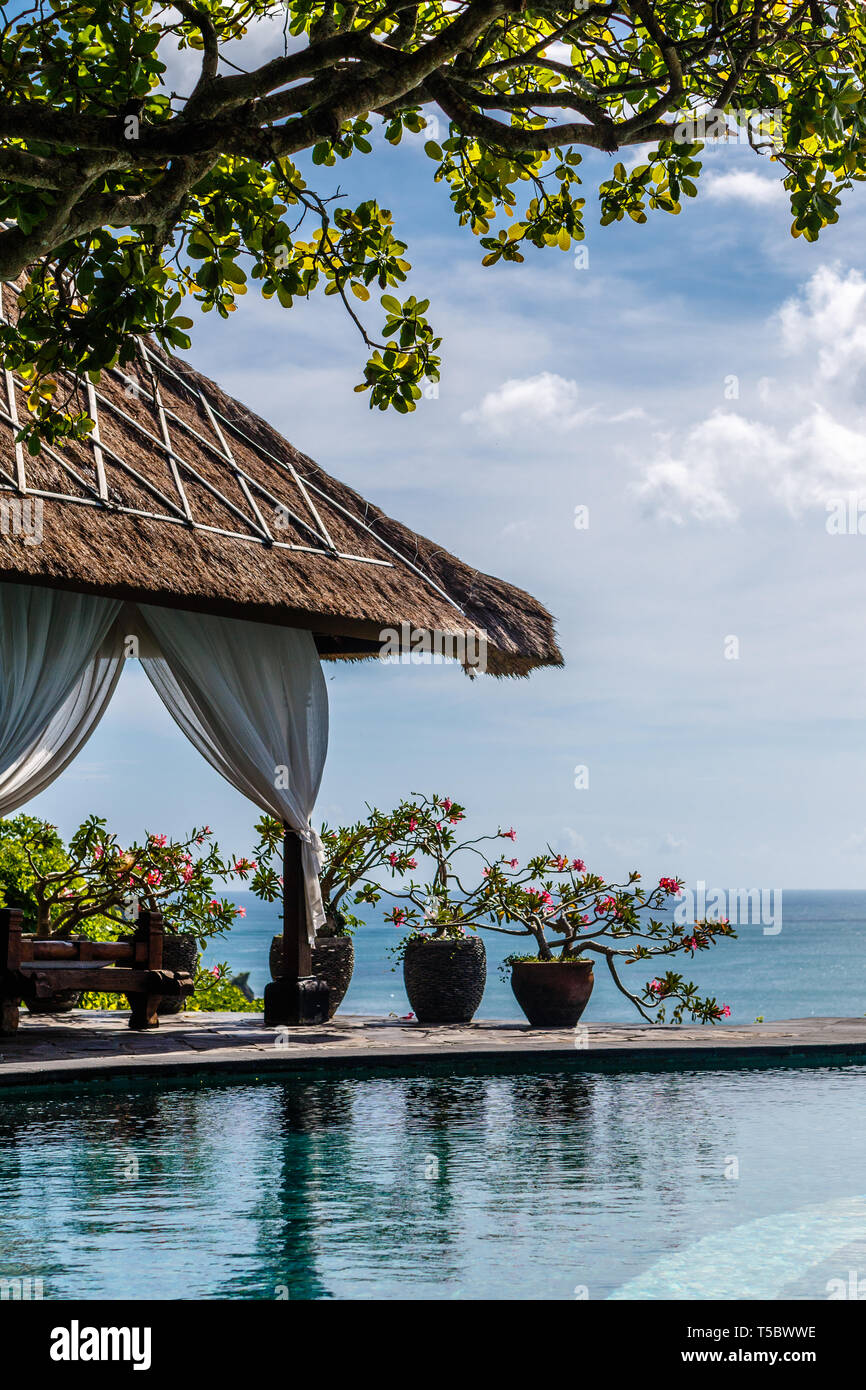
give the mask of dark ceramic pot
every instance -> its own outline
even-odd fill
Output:
[[[28,1000],[27,1005],[28,1011],[33,1014],[49,1014],[66,1013],[78,1006],[82,996],[82,991],[68,991],[58,991],[47,998]]]
[[[592,961],[562,964],[557,961],[517,962],[511,966],[511,982],[513,993],[532,1027],[547,1028],[573,1028],[580,1018],[592,993],[594,982]]]
[[[198,944],[194,935],[184,933],[175,934],[165,933],[163,940],[163,969],[174,971],[185,971],[194,981],[199,960]],[[177,1015],[186,1008],[186,997],[163,996],[156,1011],[160,1015]]]
[[[446,939],[411,940],[407,943],[403,965],[404,984],[411,1007],[420,1023],[465,1023],[471,1021],[481,1002],[486,982],[486,954],[483,941],[475,935],[462,940]]]
[[[314,977],[324,980],[329,989],[329,999],[328,1018],[333,1017],[346,995],[352,978],[354,966],[354,949],[351,935],[319,937],[312,952],[312,969]],[[283,936],[277,936],[272,939],[269,961],[272,980],[277,980],[284,974],[282,967]]]

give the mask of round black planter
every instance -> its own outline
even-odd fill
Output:
[[[474,935],[463,940],[445,939],[410,940],[407,944],[403,964],[404,983],[411,1008],[420,1023],[463,1023],[471,1021],[481,1002],[486,982],[486,954],[483,941]]]
[[[185,933],[178,934],[166,933],[163,939],[163,969],[183,971],[195,979],[199,959],[197,939],[192,935]],[[157,1010],[158,1015],[177,1015],[186,1008],[186,997],[164,996],[159,1003]]]
[[[592,993],[594,982],[592,961],[564,964],[554,961],[515,962],[511,968],[511,983],[513,992],[531,1026],[542,1028],[573,1028],[580,1018]]]
[[[69,1012],[78,1005],[82,996],[82,991],[67,991],[57,991],[47,998],[28,1000],[27,1007],[29,1012],[35,1014],[52,1014]]]
[[[319,937],[312,952],[312,968],[314,976],[325,981],[329,989],[329,1018],[333,1017],[345,997],[351,982],[354,966],[354,949],[352,939],[349,935]],[[272,980],[278,980],[282,974],[283,936],[277,936],[272,939],[269,961]]]

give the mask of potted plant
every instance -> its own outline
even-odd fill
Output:
[[[672,1022],[680,1022],[684,1015],[712,1024],[731,1014],[728,1006],[698,995],[696,986],[670,970],[646,983],[638,993],[628,989],[620,977],[619,966],[708,949],[719,936],[736,936],[727,920],[704,920],[686,925],[652,916],[671,898],[681,893],[682,881],[665,876],[649,891],[640,885],[640,873],[633,871],[624,883],[608,883],[600,875],[587,873],[585,863],[549,851],[531,859],[522,870],[514,859],[491,866],[487,878],[495,920],[486,923],[489,930],[530,935],[536,941],[534,954],[507,956],[502,969],[510,969],[512,990],[532,1027],[575,1027],[592,993],[594,957],[602,957],[616,985],[647,1021],[663,1021],[670,1005]]]
[[[333,1016],[348,991],[354,968],[353,934],[363,922],[350,908],[362,901],[377,902],[382,890],[373,876],[380,871],[396,872],[392,846],[396,837],[405,832],[413,816],[412,804],[404,802],[390,815],[368,807],[368,815],[352,824],[333,828],[325,825],[320,833],[325,855],[320,877],[325,923],[318,933],[312,953],[312,972],[329,985],[329,1017]],[[239,861],[241,876],[252,871],[251,888],[263,901],[274,902],[282,893],[282,878],[273,863],[282,850],[284,828],[276,818],[265,815],[255,824],[259,838],[252,861]],[[283,973],[282,961],[284,938],[280,934],[272,939],[270,954],[271,977],[277,980]]]
[[[465,818],[465,809],[447,797],[418,798],[412,805],[412,817],[401,840],[392,851],[392,864],[399,873],[417,867],[416,855],[422,855],[432,869],[425,884],[410,880],[402,891],[387,890],[392,897],[406,904],[395,906],[385,917],[396,926],[411,928],[393,951],[398,960],[402,960],[405,990],[419,1023],[463,1023],[471,1021],[481,1002],[486,982],[486,953],[482,939],[476,935],[478,927],[496,921],[489,877],[493,863],[481,846],[514,836],[511,830],[459,841],[455,829]],[[481,868],[480,876],[473,872],[474,883],[467,887],[470,870]]]
[[[19,875],[17,894],[26,900],[25,923],[33,926],[36,937],[70,938],[74,935],[93,940],[112,940],[128,931],[140,908],[160,909],[164,924],[163,963],[167,969],[180,969],[195,977],[199,948],[208,938],[226,930],[245,910],[213,896],[214,877],[231,878],[236,874],[230,861],[223,860],[207,826],[180,841],[170,842],[166,835],[152,834],[125,850],[107,830],[105,821],[92,816],[80,826],[65,848],[54,827],[30,817],[19,817],[4,823],[6,850],[14,837],[15,850],[27,872]],[[46,1000],[27,1002],[33,1012],[59,1012],[75,1006],[80,996],[63,990]],[[184,1001],[167,997],[159,1006],[160,1013],[178,1012]],[[4,901],[13,906],[15,894],[4,884]]]

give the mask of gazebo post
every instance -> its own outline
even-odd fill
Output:
[[[265,1025],[310,1024],[327,1022],[330,989],[325,982],[312,975],[312,953],[308,937],[306,903],[300,837],[288,828],[284,834],[283,853],[283,941],[281,977],[266,986],[264,996]]]

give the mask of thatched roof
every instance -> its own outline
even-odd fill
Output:
[[[271,426],[182,361],[148,347],[135,370],[105,372],[98,387],[88,389],[89,413],[98,426],[89,440],[60,449],[45,446],[35,459],[14,442],[17,422],[27,417],[23,386],[8,371],[0,385],[0,523],[0,580],[39,584],[310,629],[324,658],[356,658],[379,653],[381,630],[405,624],[429,632],[486,634],[488,672],[522,676],[537,666],[562,664],[550,614],[526,592],[478,571],[391,518],[301,454]],[[43,499],[42,543],[29,545],[10,531],[8,502],[28,496]],[[7,286],[3,309],[14,315],[14,295]]]

